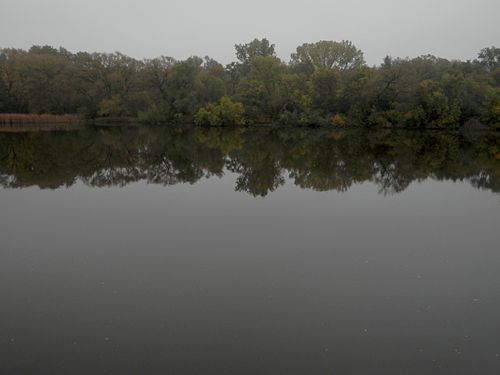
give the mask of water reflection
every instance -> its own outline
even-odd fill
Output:
[[[53,189],[63,186],[70,186],[79,181],[93,187],[122,186],[141,179],[154,184],[171,185],[182,183],[195,183],[203,178],[223,175],[227,171],[237,174],[235,190],[246,192],[254,196],[264,196],[280,187],[289,177],[297,186],[320,191],[345,191],[355,184],[367,181],[375,182],[381,194],[393,194],[403,191],[413,182],[430,178],[440,180],[466,180],[474,187],[500,192],[500,135],[493,133],[459,133],[395,131],[337,131],[326,129],[278,129],[274,128],[230,129],[219,128],[213,129],[192,128],[178,129],[159,127],[118,127],[84,129],[72,132],[32,133],[0,133],[0,187],[13,188],[34,186]]]
[[[499,198],[490,192],[500,192],[499,135],[465,133],[333,131],[325,129],[182,129],[125,127],[50,133],[0,134],[0,230],[0,374],[265,374],[316,374],[459,375],[500,373],[500,272],[500,258],[498,248]],[[36,185],[46,190],[23,188]]]

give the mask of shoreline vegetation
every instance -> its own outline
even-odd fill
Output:
[[[0,113],[0,130],[16,129],[39,126],[41,128],[60,128],[79,125],[84,125],[84,119],[77,115],[65,114],[35,114],[13,113]]]
[[[138,60],[119,53],[72,53],[63,48],[33,46],[29,50],[13,49],[0,49],[0,129],[59,128],[87,125],[151,124],[162,125],[237,126],[269,124],[295,126],[362,127],[366,128],[455,129],[463,126],[469,129],[500,129],[500,48],[492,47],[482,49],[474,61],[448,60],[428,55],[410,59],[386,57],[379,66],[368,66],[361,51],[350,41],[322,41],[300,45],[287,63],[276,57],[275,46],[266,39],[256,39],[248,43],[235,46],[237,60],[225,66],[210,58],[191,57],[182,61],[164,56],[154,59]]]

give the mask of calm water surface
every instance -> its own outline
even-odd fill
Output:
[[[500,135],[420,132],[345,132],[305,129],[206,130],[151,128],[119,128],[50,133],[0,134],[0,374],[13,374],[495,374],[500,371]]]

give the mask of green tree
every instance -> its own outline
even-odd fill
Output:
[[[282,101],[281,90],[282,76],[286,73],[287,67],[280,59],[270,56],[265,57],[257,57],[251,60],[249,73],[240,82],[237,89],[236,97],[244,103],[252,119],[257,122],[265,122],[276,119],[283,104]]]
[[[195,124],[199,125],[222,126],[236,126],[245,124],[244,113],[244,108],[242,104],[237,102],[233,102],[229,97],[222,96],[217,104],[209,104],[200,108],[197,112],[194,120]]]
[[[145,101],[141,96],[139,89],[140,85],[139,72],[144,68],[144,63],[119,53],[107,54],[109,53],[77,53],[74,59],[77,69],[77,73],[76,78],[79,82],[79,90],[85,98],[80,110],[90,117],[101,116],[135,116]]]
[[[364,65],[365,63],[362,51],[358,49],[349,41],[343,41],[339,42],[331,41],[321,41],[314,43],[306,43],[296,48],[296,53],[291,54],[291,64],[294,69],[311,74],[314,70],[322,68],[343,70],[356,68]]]
[[[500,48],[492,47],[488,47],[490,48],[486,48],[482,49],[478,55],[479,60],[482,65],[486,67],[489,71],[492,71],[497,68],[500,67]]]
[[[171,110],[171,118],[177,121],[186,121],[193,116],[198,105],[198,98],[201,85],[199,78],[199,74],[202,68],[203,59],[197,57],[191,57],[184,61],[176,63],[173,67],[170,75],[168,76],[166,84],[167,99]]]
[[[257,39],[245,44],[239,44],[235,45],[236,53],[237,58],[241,64],[247,64],[257,57],[270,57],[275,56],[275,45],[270,43],[266,38],[260,39],[262,40]]]
[[[420,96],[420,104],[423,110],[421,124],[428,127],[440,127],[457,125],[460,117],[460,109],[457,103],[449,99],[440,85],[433,81],[425,80],[420,83],[419,98]]]
[[[312,103],[315,108],[327,114],[336,112],[338,103],[337,95],[340,88],[340,74],[334,70],[323,68],[319,68],[310,76],[310,86]]]

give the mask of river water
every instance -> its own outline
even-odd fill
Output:
[[[500,364],[500,134],[480,133],[334,131],[326,129],[189,129],[116,127],[62,132],[0,134],[0,374],[499,374]]]

